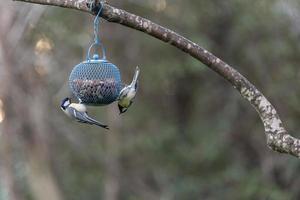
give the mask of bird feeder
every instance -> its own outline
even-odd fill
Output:
[[[104,47],[102,44],[98,35],[99,20],[99,16],[101,12],[102,6],[95,19],[94,24],[94,32],[95,40],[88,50],[86,60],[82,62],[75,66],[71,72],[69,79],[69,85],[72,92],[78,99],[81,103],[93,105],[107,105],[113,102],[117,99],[122,88],[121,76],[118,67],[106,60],[105,51]],[[102,51],[102,59],[96,52],[91,59],[90,54],[91,49],[101,47]]]
[[[74,95],[78,98],[80,102],[85,104],[100,105],[105,105],[109,104],[113,102],[117,99],[122,88],[121,78],[119,70],[117,66],[108,61],[104,59],[99,59],[99,55],[94,54],[93,58],[82,62],[75,66],[72,71],[69,78],[69,85]]]

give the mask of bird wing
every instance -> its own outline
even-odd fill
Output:
[[[109,129],[107,125],[103,124],[96,120],[88,116],[87,113],[85,113],[83,114],[85,118],[86,118],[94,124],[103,128],[108,129]]]
[[[129,85],[127,85],[123,83],[122,86],[122,88],[120,92],[119,91],[119,95],[117,99],[118,100],[119,100],[123,98],[124,98],[124,93],[127,89]]]
[[[108,129],[108,126],[99,122],[96,120],[88,116],[87,113],[83,112],[85,113],[80,112],[75,109],[71,107],[69,107],[70,111],[70,113],[71,111],[78,122],[85,123],[93,125],[96,125],[106,129]]]
[[[139,67],[137,65],[136,69],[132,82],[128,85],[127,85],[123,83],[121,88],[122,88],[117,99],[118,100],[119,100],[125,97],[125,96],[129,90],[134,88],[135,91],[137,91],[138,85],[138,79],[140,71]]]

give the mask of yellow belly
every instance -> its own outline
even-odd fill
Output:
[[[121,107],[127,107],[125,108],[129,107],[130,103],[130,99],[129,98],[126,98],[122,99],[120,102],[119,100],[119,105],[123,106]]]

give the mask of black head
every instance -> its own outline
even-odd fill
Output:
[[[65,98],[61,101],[61,107],[64,111],[71,103],[70,99],[67,97]]]
[[[118,106],[120,113],[118,114],[121,114],[126,112],[128,108],[122,107],[119,103]]]

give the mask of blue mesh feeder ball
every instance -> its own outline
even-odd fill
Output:
[[[115,101],[118,97],[122,87],[120,72],[117,66],[116,66],[105,59],[105,55],[101,60],[97,54],[94,54],[93,58],[89,60],[89,55],[87,60],[80,63],[74,67],[70,75],[69,80],[69,85],[74,95],[78,98],[81,103],[93,105],[107,105]]]

